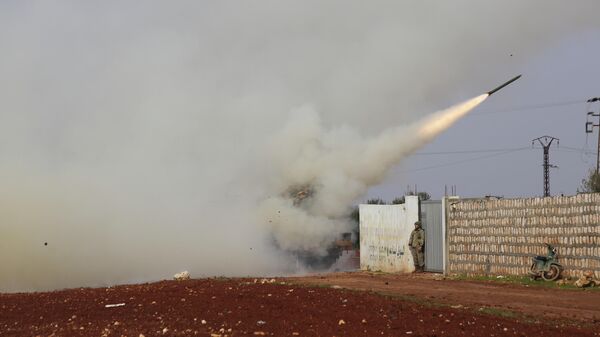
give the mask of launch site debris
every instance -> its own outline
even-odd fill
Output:
[[[125,306],[125,303],[119,303],[115,304],[109,304],[105,305],[105,308],[109,308],[118,307]]]
[[[293,200],[293,206],[300,206],[306,200],[310,198],[315,194],[315,190],[313,186],[309,184],[304,184],[306,185],[293,186],[289,188],[286,193],[288,198]]]
[[[188,271],[184,271],[179,273],[178,273],[174,275],[174,280],[179,281],[188,280],[190,279],[190,275]]]
[[[600,285],[600,281],[596,280],[594,280],[594,273],[591,271],[587,271],[582,274],[582,275],[575,283],[576,286],[580,288],[589,287]]]

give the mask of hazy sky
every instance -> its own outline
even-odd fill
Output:
[[[421,151],[432,152],[530,147],[531,139],[547,134],[560,138],[563,145],[578,148],[586,146],[584,127],[587,97],[598,96],[598,42],[600,23],[593,15],[600,7],[597,1],[512,1],[382,1],[369,4],[360,1],[223,3],[179,1],[169,5],[153,1],[140,8],[135,2],[104,2],[98,5],[67,1],[57,3],[4,1],[0,4],[3,88],[2,98],[4,126],[2,149],[11,150],[6,144],[25,139],[17,126],[31,123],[24,117],[6,116],[8,111],[39,116],[39,105],[47,107],[46,117],[36,117],[35,124],[44,129],[41,141],[55,156],[47,152],[46,159],[59,160],[72,148],[69,125],[77,125],[83,115],[105,124],[98,111],[111,111],[164,104],[174,108],[169,97],[177,96],[180,107],[196,106],[201,121],[214,124],[229,143],[232,139],[248,147],[259,134],[271,133],[286,120],[290,110],[307,103],[315,106],[328,126],[350,125],[365,135],[373,135],[385,129],[475,96],[520,73],[524,78],[485,102],[477,111]],[[417,170],[489,154],[414,156],[390,175],[383,185],[370,190],[371,196],[393,197],[414,184],[438,197],[446,185],[457,185],[459,194],[471,196],[484,195],[526,196],[541,194],[541,151],[528,150],[434,169]],[[551,170],[552,192],[573,194],[593,160],[590,156],[552,150],[552,162],[561,168]],[[483,115],[479,113],[579,99],[579,104]],[[122,121],[113,125],[112,132],[117,135],[127,130]],[[162,118],[158,113],[147,113],[145,124],[153,118]],[[589,138],[588,149],[594,150],[594,137]],[[239,105],[248,107],[240,114],[235,112]]]
[[[586,134],[584,126],[588,111],[600,112],[600,103],[586,103],[587,99],[600,96],[600,68],[596,65],[600,56],[600,46],[597,42],[600,36],[600,27],[591,27],[561,37],[524,60],[502,79],[498,77],[483,89],[491,88],[516,74],[524,74],[521,79],[491,97],[486,102],[432,143],[420,150],[424,155],[414,155],[394,171],[385,183],[370,190],[370,195],[390,199],[417,184],[418,190],[427,191],[437,198],[444,194],[444,185],[456,185],[458,195],[472,197],[490,195],[513,197],[539,196],[543,194],[543,154],[539,144],[532,148],[532,139],[545,135],[553,136],[560,139],[559,146],[553,143],[550,152],[550,163],[559,167],[550,169],[550,194],[574,194],[590,168],[595,168],[598,128],[591,134]],[[460,154],[426,154],[431,153],[476,150],[515,149],[526,148],[522,150]],[[508,48],[502,55],[506,58],[518,56],[519,48]]]

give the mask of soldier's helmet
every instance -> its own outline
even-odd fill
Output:
[[[415,227],[422,227],[422,225],[421,221],[417,221],[414,223]]]

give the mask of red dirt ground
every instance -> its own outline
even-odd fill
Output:
[[[291,279],[300,283],[326,285],[336,285],[350,289],[373,291],[398,295],[425,298],[430,301],[452,305],[461,305],[475,308],[492,307],[521,313],[531,316],[542,316],[547,319],[557,319],[577,320],[598,325],[598,329],[600,333],[600,291],[592,291],[581,289],[567,289],[536,287],[490,281],[486,282],[478,281],[463,281],[443,279],[441,274],[376,274],[364,272],[351,272],[296,278]]]
[[[150,336],[398,336],[595,336],[600,330],[597,325],[579,327],[560,324],[556,326],[528,323],[518,320],[482,314],[469,310],[446,307],[429,307],[423,304],[368,292],[320,287],[311,287],[289,284],[289,279],[279,279],[274,283],[263,283],[245,279],[199,279],[186,281],[163,281],[158,283],[99,288],[85,288],[51,292],[24,294],[0,294],[0,336],[127,336],[131,337]],[[122,307],[106,308],[106,304],[126,303]]]

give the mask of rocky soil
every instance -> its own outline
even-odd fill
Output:
[[[150,336],[234,336],[595,336],[600,330],[596,325],[544,324],[527,322],[518,317],[500,317],[460,307],[440,306],[393,296],[385,296],[371,292],[326,287],[291,284],[288,279],[193,279],[184,281],[164,281],[150,284],[128,285],[106,288],[86,288],[40,293],[18,294],[0,294],[0,336],[127,336],[131,337]]]

